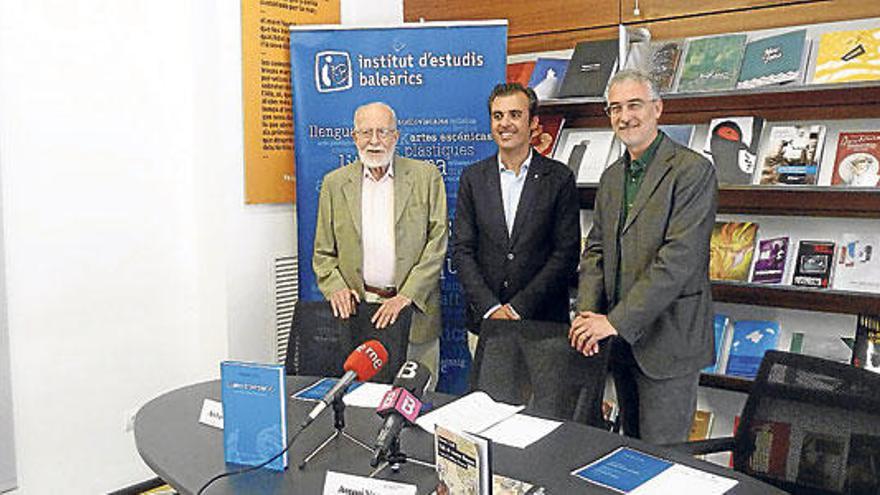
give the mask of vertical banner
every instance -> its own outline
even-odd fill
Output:
[[[402,156],[431,162],[439,168],[446,184],[450,221],[454,214],[460,174],[466,166],[495,152],[486,101],[494,85],[505,80],[507,21],[409,24],[395,27],[349,28],[333,26],[291,28],[291,55],[297,166],[296,171],[300,300],[321,300],[311,263],[320,186],[325,173],[356,160],[357,152],[351,136],[354,110],[365,102],[382,101],[393,107],[397,115],[400,134],[396,152]],[[448,258],[441,277],[443,328],[438,391],[461,392],[467,388],[467,372],[470,362],[464,325],[464,299]]]
[[[293,159],[293,127],[291,106],[289,32],[289,25],[338,23],[340,19],[340,0],[241,0],[242,39],[245,194],[246,203],[275,203],[292,202],[295,198]]]

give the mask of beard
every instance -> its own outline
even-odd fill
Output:
[[[382,154],[377,156],[371,154],[367,151],[358,150],[358,155],[361,162],[369,169],[380,168],[387,166],[391,163],[393,152],[387,151]]]

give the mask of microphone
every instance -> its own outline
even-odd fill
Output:
[[[343,366],[345,373],[342,377],[324,396],[309,414],[303,425],[304,428],[315,419],[356,379],[361,382],[368,381],[377,373],[388,360],[388,353],[384,346],[377,340],[369,340],[358,346],[348,357]]]
[[[392,384],[392,389],[386,393],[377,409],[377,414],[386,419],[378,434],[374,446],[374,454],[370,464],[375,467],[385,458],[393,442],[405,426],[414,423],[422,407],[420,399],[430,383],[431,377],[430,371],[424,366],[415,361],[407,361],[401,367]]]

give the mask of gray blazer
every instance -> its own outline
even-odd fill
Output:
[[[593,223],[581,261],[579,284],[578,309],[607,314],[609,321],[632,348],[633,354],[642,371],[650,377],[658,379],[675,377],[694,372],[711,363],[714,358],[713,310],[708,272],[710,236],[714,225],[717,202],[717,184],[714,166],[702,156],[664,136],[618,237],[624,188],[625,162],[622,158],[613,163],[602,176],[595,200]],[[620,263],[620,300],[615,300],[617,263]]]

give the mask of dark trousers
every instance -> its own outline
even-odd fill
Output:
[[[567,337],[568,324],[555,322],[486,320],[482,326],[474,364],[473,388],[487,392],[493,399],[504,402],[527,405],[527,412],[542,416],[568,420],[572,419],[596,426],[601,426],[601,403],[607,369],[607,352],[588,358],[579,354],[570,347]]]
[[[621,339],[614,338],[610,366],[615,385],[620,411],[623,431],[626,435],[658,445],[682,442],[686,441],[691,427],[696,406],[700,371],[681,376],[665,379],[654,379],[647,376],[641,371],[632,354],[631,347]]]

